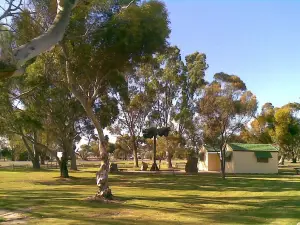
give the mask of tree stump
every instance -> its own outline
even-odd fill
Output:
[[[198,158],[191,156],[190,157],[189,156],[186,164],[185,167],[185,172],[188,173],[198,173]]]
[[[148,167],[148,164],[144,162],[142,162],[141,171],[147,171]]]
[[[111,163],[110,166],[110,170],[108,170],[112,173],[120,171],[118,169],[118,165],[115,163]]]

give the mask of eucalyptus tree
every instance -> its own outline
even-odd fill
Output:
[[[132,69],[137,63],[147,59],[155,52],[163,49],[170,31],[168,27],[168,15],[163,3],[154,1],[139,3],[132,1],[96,1],[86,5],[82,5],[74,10],[69,25],[68,29],[59,45],[44,55],[52,64],[50,70],[52,71],[51,80],[55,83],[61,83],[67,87],[70,91],[82,105],[87,116],[92,122],[96,129],[98,134],[98,145],[100,150],[101,166],[97,176],[97,184],[99,188],[97,196],[108,198],[112,197],[111,191],[108,185],[108,171],[109,163],[105,137],[103,133],[103,128],[107,127],[116,117],[118,110],[117,99],[113,96],[116,92],[125,99],[127,98],[127,85],[123,75]],[[37,55],[29,54],[26,60]],[[15,69],[9,71],[8,76],[15,72]],[[31,50],[37,52],[38,47]],[[46,65],[51,65],[48,61]],[[76,0],[73,5],[77,3]]]
[[[160,71],[158,65],[156,58],[152,58],[149,62],[138,65],[132,72],[125,75],[126,80],[128,84],[128,95],[129,101],[119,98],[118,104],[120,113],[116,122],[109,128],[110,132],[119,136],[122,137],[127,134],[130,141],[129,149],[133,152],[134,160],[134,166],[138,168],[138,149],[140,141],[139,138],[146,123],[155,101],[155,88],[153,88],[153,74]]]
[[[207,83],[205,80],[205,75],[206,71],[209,67],[206,61],[206,55],[202,53],[196,52],[186,56],[185,59],[186,62],[184,66],[183,72],[181,76],[181,84],[180,93],[178,98],[176,102],[175,113],[174,119],[178,125],[178,133],[182,140],[186,140],[185,144],[191,147],[200,146],[202,143],[202,138],[201,127],[197,122],[199,115],[197,108],[197,103],[202,94],[203,89]]]
[[[223,73],[218,73],[214,75],[214,81],[207,85],[199,102],[199,110],[200,118],[198,122],[203,125],[204,139],[205,143],[209,144],[218,151],[220,151],[220,159],[222,178],[225,179],[225,157],[226,145],[231,137],[235,134],[241,131],[241,130],[251,119],[254,116],[257,109],[257,103],[256,96],[249,91],[247,91],[245,83],[237,76]]]
[[[36,130],[41,128],[41,123],[37,120],[33,119],[34,112],[30,110],[25,110],[24,105],[21,99],[25,97],[26,94],[29,89],[25,91],[23,88],[24,94],[20,94],[18,87],[15,83],[18,83],[16,79],[13,79],[8,82],[0,83],[0,99],[1,103],[0,108],[0,133],[5,136],[10,137],[14,135],[17,135],[21,137],[28,152],[30,158],[32,162],[34,169],[40,169],[40,150],[36,144],[31,144],[26,137],[31,136],[33,140],[36,136]]]
[[[299,113],[299,104],[296,103],[292,104],[288,104],[282,107],[275,110],[273,128],[269,132],[274,142],[279,146],[282,156],[291,158],[293,163],[296,163],[297,159],[300,155],[300,120],[298,115]]]
[[[64,81],[68,88],[81,103],[87,115],[97,130],[101,164],[100,168],[97,174],[97,183],[99,190],[96,196],[107,198],[111,198],[112,194],[108,184],[109,160],[105,137],[103,133],[103,128],[107,127],[118,113],[117,100],[114,96],[117,92],[122,99],[128,99],[127,84],[123,74],[132,71],[133,66],[140,62],[148,59],[155,52],[163,49],[170,31],[168,27],[168,15],[164,5],[156,0],[139,4],[133,4],[123,12],[121,2],[112,2],[104,6],[97,4],[85,11],[76,11],[65,38],[60,45],[62,53],[60,63],[65,66],[63,73]],[[101,23],[98,22],[101,17]]]
[[[261,112],[257,115],[255,117],[251,122],[249,126],[244,127],[239,135],[241,140],[247,143],[254,143],[271,144],[274,142],[270,134],[271,131],[274,127],[274,121],[275,107],[270,103],[265,103],[262,107]]]
[[[197,117],[196,103],[201,95],[203,88],[206,83],[204,80],[205,72],[208,67],[206,60],[206,55],[196,52],[185,57],[185,64],[181,58],[180,49],[175,46],[170,48],[165,53],[157,57],[160,63],[160,73],[157,72],[155,90],[156,88],[156,101],[150,118],[155,121],[158,126],[165,127],[170,126],[173,130],[177,129],[180,138],[181,146],[187,145],[192,146],[196,146],[200,144],[201,137],[200,132],[200,128],[195,121]],[[166,154],[169,167],[172,167],[171,159],[173,154],[166,149]]]
[[[155,102],[150,116],[149,117],[150,122],[155,123],[155,126],[162,127],[169,127],[173,130],[175,128],[174,123],[174,113],[177,100],[180,94],[181,86],[181,78],[184,67],[184,65],[181,59],[180,49],[175,46],[168,48],[165,52],[156,56],[157,60],[159,64],[159,71],[153,74],[154,81],[152,82],[156,93],[155,98]],[[172,167],[171,160],[171,154],[167,148],[166,153],[168,160],[169,164],[168,165],[170,169]]]

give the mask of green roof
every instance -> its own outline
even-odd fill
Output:
[[[233,151],[254,151],[271,152],[278,152],[278,149],[272,145],[270,144],[253,144],[235,143],[229,143],[231,144],[227,144],[232,148]]]
[[[219,150],[215,149],[211,146],[207,145],[202,146],[208,151],[206,152],[219,152]]]
[[[270,152],[268,151],[256,151],[255,154],[256,157],[259,158],[272,158],[272,156]]]

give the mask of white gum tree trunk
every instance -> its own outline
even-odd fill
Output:
[[[0,54],[0,60],[3,65],[7,64],[8,65],[13,65],[13,69],[9,71],[4,67],[0,67],[0,79],[3,78],[15,75],[19,75],[23,71],[22,66],[29,60],[35,57],[48,50],[57,43],[62,40],[63,37],[70,20],[71,12],[75,5],[77,4],[78,0],[57,0],[57,13],[52,25],[45,33],[33,39],[29,42],[13,50],[12,58],[10,62],[5,61],[5,57]]]

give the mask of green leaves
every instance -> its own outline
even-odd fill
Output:
[[[236,90],[246,91],[246,86],[245,84],[238,76],[225,74],[226,73],[220,72],[222,73],[216,73],[214,76],[214,78],[217,82],[224,83],[228,85],[229,85]]]
[[[222,73],[218,73],[214,76],[215,80],[205,88],[204,92],[199,104],[200,106],[199,111],[201,120],[204,126],[204,138],[206,143],[219,148],[225,144],[234,134],[240,132],[244,126],[248,123],[257,110],[257,103],[256,96],[249,91],[246,91],[246,87],[243,81],[239,77]]]

